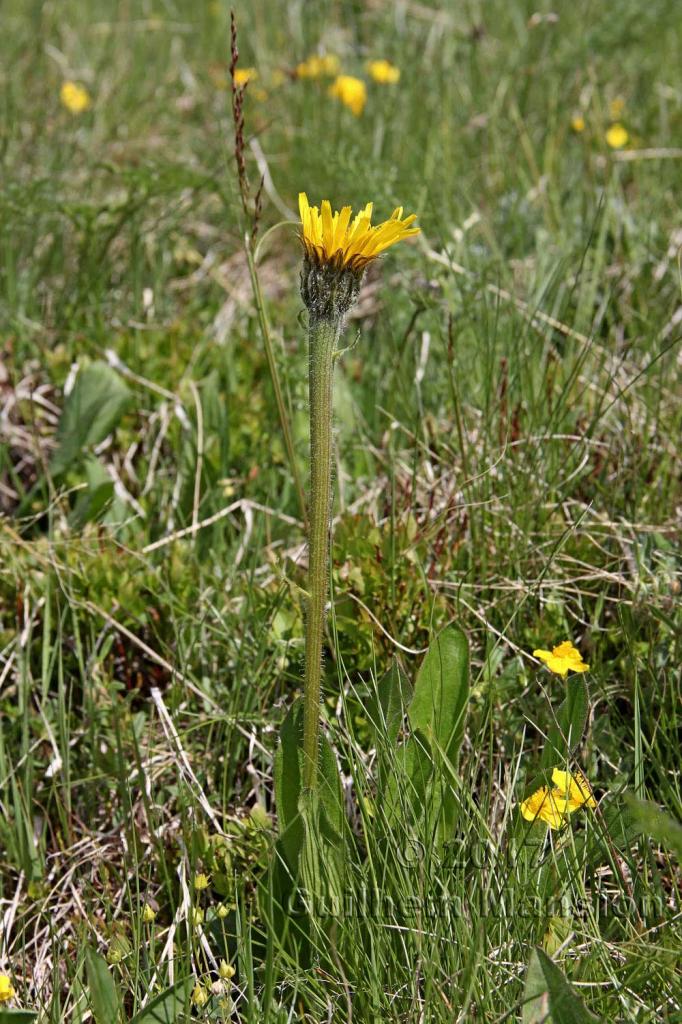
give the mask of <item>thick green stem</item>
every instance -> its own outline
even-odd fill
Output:
[[[327,579],[332,491],[331,482],[332,445],[333,383],[334,355],[342,328],[342,318],[316,317],[311,314],[309,330],[310,467],[309,548],[308,591],[305,656],[304,709],[304,787],[311,790],[317,786],[322,648],[328,587]]]

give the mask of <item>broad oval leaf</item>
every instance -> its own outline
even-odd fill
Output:
[[[440,748],[453,766],[456,764],[464,733],[466,712],[469,696],[469,655],[467,637],[460,628],[451,624],[441,631],[432,642],[419,671],[408,713],[411,727],[414,732],[420,731],[429,743],[434,757]]]

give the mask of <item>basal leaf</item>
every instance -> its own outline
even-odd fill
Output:
[[[449,625],[437,635],[431,644],[419,671],[408,713],[411,726],[414,732],[420,731],[428,741],[435,756],[437,748],[442,750],[452,764],[456,764],[464,732],[466,711],[469,695],[469,665],[468,642],[462,630],[453,625]]]
[[[85,451],[104,440],[118,423],[132,397],[129,389],[115,370],[104,362],[95,362],[79,371],[72,390],[65,400],[57,431],[58,447],[51,461],[51,469],[54,474],[62,473],[81,457]]]

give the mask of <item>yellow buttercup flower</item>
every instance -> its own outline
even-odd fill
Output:
[[[584,132],[586,126],[584,118],[580,115],[575,115],[571,121],[571,127],[573,131],[579,134]]]
[[[91,99],[87,90],[82,86],[72,81],[65,81],[62,85],[60,91],[60,99],[63,105],[73,114],[79,114],[87,110],[91,105]]]
[[[589,671],[589,665],[583,662],[580,653],[569,640],[554,647],[551,651],[540,649],[533,650],[533,656],[544,662],[551,671],[565,678],[569,671],[583,673]]]
[[[625,127],[619,123],[615,123],[609,127],[605,136],[607,144],[614,149],[619,149],[624,147],[627,143],[629,139],[629,135]]]
[[[310,260],[319,265],[331,265],[338,269],[347,268],[356,272],[361,270],[390,246],[405,238],[419,233],[420,229],[411,227],[416,218],[416,213],[403,219],[403,207],[394,209],[390,219],[372,227],[371,222],[373,206],[371,202],[352,219],[352,207],[344,206],[341,211],[332,213],[330,202],[323,199],[320,212],[317,206],[310,208],[306,192],[298,194],[302,230],[301,239]]]
[[[387,59],[379,59],[368,62],[367,67],[368,72],[374,81],[381,84],[394,84],[399,81],[401,73],[399,68],[393,65]]]
[[[204,873],[198,873],[195,877],[194,882],[194,886],[195,890],[203,890],[208,888],[209,884],[209,880],[208,876]]]
[[[569,814],[583,806],[593,808],[597,806],[589,783],[583,773],[579,771],[573,773],[556,768],[552,774],[552,780],[556,788],[554,792],[566,800]]]
[[[367,89],[364,81],[353,76],[345,75],[339,75],[329,90],[330,95],[339,99],[357,117],[361,116],[365,106],[367,97]]]
[[[545,822],[552,829],[561,829],[566,823],[568,812],[568,801],[556,790],[550,791],[548,787],[541,787],[521,803],[521,813],[526,820],[533,821],[539,820]]]
[[[247,68],[236,68],[233,74],[234,82],[237,86],[243,87],[249,82],[256,79],[258,76],[257,68],[253,67],[249,67]]]
[[[15,992],[12,986],[10,978],[4,974],[0,974],[0,1003],[9,1001],[14,998]]]
[[[320,56],[316,55],[312,55],[296,66],[296,76],[300,78],[307,78],[314,79],[325,76],[332,76],[337,75],[340,69],[340,62],[338,57],[332,53]]]

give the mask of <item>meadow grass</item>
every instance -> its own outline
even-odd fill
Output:
[[[255,0],[235,3],[242,65],[259,71],[246,90],[246,166],[254,191],[264,171],[258,275],[300,474],[306,478],[307,356],[298,285],[300,250],[294,226],[263,234],[295,210],[297,194],[418,213],[423,235],[370,269],[336,373],[335,527],[331,574],[333,598],[323,681],[325,726],[342,772],[353,842],[345,873],[346,910],[312,931],[306,956],[296,956],[281,919],[261,896],[276,833],[272,764],[279,728],[302,684],[305,553],[301,508],[282,433],[243,244],[245,224],[235,176],[229,86],[229,8],[219,3],[8,2],[3,6],[0,222],[0,544],[0,972],[11,976],[19,1006],[39,1010],[43,1022],[88,1021],[93,1006],[85,953],[96,949],[107,959],[129,1018],[179,978],[216,984],[221,958],[237,970],[203,1006],[190,1008],[189,987],[177,1020],[415,1022],[521,1020],[525,972],[534,945],[549,951],[595,1015],[607,1021],[681,1021],[680,867],[669,841],[633,830],[623,794],[630,792],[680,819],[680,317],[682,30],[675,0],[556,4],[553,10],[517,0],[469,4]],[[387,813],[375,791],[378,765],[393,769],[368,720],[377,683],[396,657],[412,677],[434,632],[453,619],[469,634],[473,689],[458,775],[443,781],[458,795],[458,824],[445,850]],[[584,814],[563,838],[529,829],[519,813],[565,683],[541,670],[530,652],[571,637],[589,664],[590,721],[578,758],[600,801],[600,814]],[[325,49],[362,77],[367,59],[386,57],[402,70],[399,84],[372,83],[361,118],[327,95],[329,79],[296,80],[296,63]],[[92,365],[101,376],[96,406],[113,402],[112,430],[65,460],[63,408]],[[85,85],[93,103],[78,115],[59,103],[65,79]],[[628,145],[612,150],[605,138],[612,120],[627,127]]]

